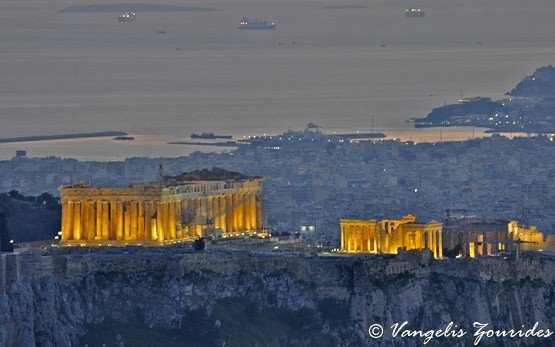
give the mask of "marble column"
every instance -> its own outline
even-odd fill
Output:
[[[103,210],[101,201],[97,201],[96,204],[96,208],[95,213],[96,211],[95,231],[95,235],[94,239],[97,240],[101,240],[102,238],[102,216]]]
[[[73,240],[80,240],[81,238],[81,229],[82,231],[81,222],[81,202],[78,201],[73,203],[74,212],[73,215]]]
[[[340,230],[341,228],[340,241],[340,250],[343,251],[345,250],[345,229],[344,225],[341,225]]]
[[[256,208],[256,225],[257,229],[261,229],[264,228],[262,216],[262,205],[261,196],[259,195],[255,195],[256,200],[255,204]]]
[[[141,241],[145,240],[145,202],[143,201],[139,201],[138,204],[138,240],[142,240]]]
[[[254,202],[255,202],[255,194],[253,193],[248,193],[248,198],[246,202],[246,212],[248,221],[248,225],[247,226],[249,230],[256,230],[256,210]]]
[[[435,237],[436,239],[436,235],[434,231],[430,231],[431,238],[431,249],[433,252],[434,258],[437,258],[436,242]]]
[[[232,195],[227,195],[225,196],[226,202],[225,204],[226,208],[226,233],[230,235],[233,231],[233,200]]]
[[[157,216],[156,221],[157,221],[156,225],[157,237],[157,241],[164,241],[164,231],[165,233],[164,226],[164,215],[165,217],[164,208],[164,203],[159,201],[156,205],[157,209]]]
[[[222,231],[222,234],[225,234],[227,232],[226,217],[226,197],[224,196],[220,196],[216,199],[218,199],[219,211],[219,226]]]
[[[241,193],[242,194],[238,194],[238,220],[237,218],[239,232],[240,231],[244,231],[245,229],[245,222],[244,224],[245,218],[245,194]]]
[[[94,241],[95,239],[96,227],[96,214],[95,203],[93,202],[87,202],[88,209],[87,207],[88,219],[87,230],[86,239],[90,241]]]
[[[136,241],[138,238],[138,206],[137,202],[134,201],[130,203],[131,210],[130,208],[130,227],[129,240]]]
[[[214,228],[217,229],[221,229],[221,222],[219,202],[219,198],[219,196],[212,197],[212,202],[213,218]]]
[[[131,229],[131,207],[129,202],[126,202],[124,208],[124,225],[123,223],[124,231],[124,240],[128,241],[129,239],[130,241]]]
[[[116,225],[117,223],[116,232],[116,240],[120,241],[124,239],[124,219],[123,202],[116,202]]]
[[[145,200],[144,205],[144,236],[144,240],[148,241],[152,240],[152,214],[151,203]]]
[[[112,240],[116,240],[117,236],[116,237],[117,231],[117,206],[116,201],[110,201],[110,234],[109,239]]]
[[[106,200],[101,202],[102,210],[102,217],[101,224],[102,222],[101,233],[101,239],[104,240],[109,240],[110,236],[110,232],[109,213],[109,204]]]
[[[443,245],[442,234],[442,230],[438,230],[438,240],[439,238],[438,246],[438,258],[443,258],[443,250],[442,252]]]
[[[168,214],[169,220],[169,226],[170,236],[172,240],[176,240],[176,228],[175,203],[172,201],[168,202],[167,203]]]
[[[62,227],[62,240],[64,241],[73,239],[73,211],[74,209],[73,202],[69,201],[63,203],[62,209],[63,219],[62,217],[63,222]]]
[[[238,206],[239,202],[238,195],[233,193],[232,198],[233,211],[232,216],[232,229],[234,233],[238,232],[239,231],[238,214]]]
[[[175,219],[175,223],[176,237],[177,239],[181,239],[185,236],[183,236],[182,223],[182,218],[181,201],[176,201],[175,203],[174,201]]]

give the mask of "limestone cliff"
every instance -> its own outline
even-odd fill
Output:
[[[389,327],[396,322],[408,321],[411,328],[425,330],[444,327],[452,321],[461,326],[468,326],[475,321],[493,324],[496,328],[531,327],[535,321],[545,328],[555,326],[555,304],[554,265],[552,261],[512,261],[501,259],[417,262],[385,257],[335,257],[323,258],[315,256],[263,254],[241,251],[173,252],[150,251],[124,254],[120,252],[83,254],[51,253],[21,255],[17,262],[3,263],[4,276],[18,263],[16,275],[4,277],[4,292],[0,289],[0,346],[19,346],[126,345],[130,346],[177,345],[221,346],[306,345],[385,345],[392,340],[387,332],[380,341],[368,338],[368,327],[376,322]],[[421,345],[421,338],[395,340],[396,345]],[[431,344],[462,344],[464,340],[434,339]],[[497,345],[501,340],[488,340]]]

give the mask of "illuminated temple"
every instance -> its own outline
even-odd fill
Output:
[[[417,223],[415,216],[410,214],[398,219],[379,220],[372,219],[368,220],[356,219],[340,219],[340,251],[350,253],[366,253],[397,254],[399,248],[410,250],[416,249],[418,250],[426,248],[431,250],[435,258],[442,258],[442,223],[433,221],[421,224]]]
[[[86,182],[60,187],[62,206],[62,225],[61,240],[62,244],[99,245],[122,245],[163,244],[195,239],[213,233],[223,236],[236,236],[254,233],[262,229],[262,219],[260,193],[263,178],[244,175],[240,173],[215,168],[189,172],[176,176],[165,176],[161,173],[158,182],[134,184],[127,188],[93,188]]]

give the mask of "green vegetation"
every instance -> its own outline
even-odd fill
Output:
[[[321,325],[314,311],[306,308],[296,311],[292,311],[280,308],[259,308],[256,304],[245,299],[228,299],[219,301],[215,306],[212,318],[221,322],[221,331],[227,346],[277,346],[284,345],[293,346],[298,345],[333,346],[333,339],[321,332]]]
[[[149,328],[144,323],[136,322],[123,323],[112,320],[107,320],[100,324],[90,324],[86,326],[87,333],[80,339],[80,345],[92,347],[104,345],[108,347],[115,346],[122,342],[127,346],[147,346],[151,347],[166,346],[212,346],[221,345],[225,341],[225,346],[307,346],[334,346],[332,337],[321,333],[321,323],[315,311],[305,308],[295,311],[279,308],[260,307],[255,303],[246,299],[235,299],[220,300],[215,305],[212,315],[208,317],[202,312],[198,311],[189,312],[182,322],[183,329],[169,329]],[[325,312],[331,317],[337,314],[341,317],[345,313],[339,308],[339,303],[331,303],[333,307]],[[330,303],[321,302],[325,305]]]
[[[7,223],[6,216],[2,213],[0,213],[0,252],[11,252],[13,251],[13,247],[9,240],[11,240],[9,230]]]
[[[192,347],[211,346],[216,345],[217,336],[212,340],[208,337],[195,333],[194,328],[205,329],[202,323],[206,324],[206,320],[195,321],[193,318],[186,323],[195,325],[186,329],[178,330],[151,328],[139,323],[122,323],[112,320],[107,320],[100,324],[91,324],[86,326],[87,333],[80,340],[79,346],[89,345],[89,347],[104,346],[108,347],[117,346],[122,342],[127,346],[147,347],[182,346]]]
[[[344,301],[332,299],[324,299],[319,302],[318,305],[319,312],[321,313],[324,320],[328,320],[334,323],[340,323],[344,324],[348,322],[349,318],[349,303]]]

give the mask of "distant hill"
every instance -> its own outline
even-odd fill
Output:
[[[539,68],[530,76],[528,76],[509,92],[506,95],[522,97],[536,97],[540,98],[545,97],[555,97],[555,68],[550,65],[548,66]]]
[[[550,65],[539,68],[530,76],[525,77],[516,87],[506,94],[511,98],[499,100],[482,97],[464,98],[457,103],[434,108],[425,118],[412,118],[416,128],[430,127],[461,126],[474,126],[488,128],[494,131],[508,132],[550,133],[555,131],[555,68]]]
[[[139,12],[184,12],[207,11],[218,11],[212,8],[197,7],[173,5],[153,4],[124,3],[122,4],[104,4],[80,6],[72,6],[59,10],[58,13],[106,13],[130,11]]]

